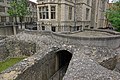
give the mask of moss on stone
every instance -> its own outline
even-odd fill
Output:
[[[6,60],[2,62],[0,62],[0,72],[1,72],[10,67],[17,63],[23,59],[25,58],[22,57],[20,58],[11,58]]]

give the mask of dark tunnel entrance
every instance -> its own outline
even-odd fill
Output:
[[[59,65],[58,63],[59,69],[65,66],[68,66],[70,61],[72,57],[72,54],[67,51],[61,51],[57,52],[58,61]]]
[[[48,80],[55,80],[53,79],[58,80],[62,80],[67,70],[69,64],[72,57],[72,54],[69,52],[65,50],[61,50],[61,51],[56,52],[56,63],[55,64],[56,66],[55,69],[56,67],[55,72],[56,70],[55,74]]]
[[[54,51],[49,53],[49,54],[46,55],[41,59],[33,65],[27,69],[21,74],[17,77],[18,78],[14,80],[62,80],[65,75],[66,72],[68,68],[68,66],[72,57],[72,54],[69,52],[65,50],[59,50],[61,51],[54,52]]]

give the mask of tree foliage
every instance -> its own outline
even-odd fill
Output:
[[[20,21],[22,21],[25,15],[26,16],[28,13],[28,8],[27,10],[28,3],[27,5],[27,0],[19,0],[18,2],[19,4],[17,6],[17,14],[19,18],[20,16]]]
[[[113,3],[109,10],[107,12],[107,16],[108,20],[112,25],[114,27],[118,30],[116,31],[120,31],[120,0],[116,1],[118,2]]]
[[[15,17],[15,22],[17,22],[17,18],[16,20],[17,14],[17,0],[12,0],[10,3],[10,8],[8,10],[8,14],[13,17]]]
[[[28,14],[28,8],[27,10],[28,5],[28,1],[27,3],[28,0],[12,0],[10,3],[10,7],[8,11],[9,15],[13,17],[19,17],[20,21],[21,22],[22,22],[24,17]]]

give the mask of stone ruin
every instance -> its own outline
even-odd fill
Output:
[[[120,33],[115,32],[111,31],[96,30],[94,31],[105,32],[111,34],[112,34],[112,36],[98,37],[78,37],[70,36],[66,34],[60,34],[47,31],[46,32],[38,31],[24,31],[14,36],[9,37],[1,40],[0,43],[0,59],[1,61],[7,59],[5,58],[17,56],[26,55],[31,56],[27,58],[18,63],[4,71],[0,73],[0,80],[120,80]],[[66,70],[62,70],[58,68],[61,64],[60,65],[58,61],[60,61],[58,57],[58,53],[65,54],[72,54],[71,58],[67,67]],[[63,55],[61,59],[63,60],[68,56],[64,55]]]

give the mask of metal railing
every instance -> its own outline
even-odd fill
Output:
[[[49,80],[62,80],[66,72],[68,65],[67,63],[66,65],[59,69]]]

